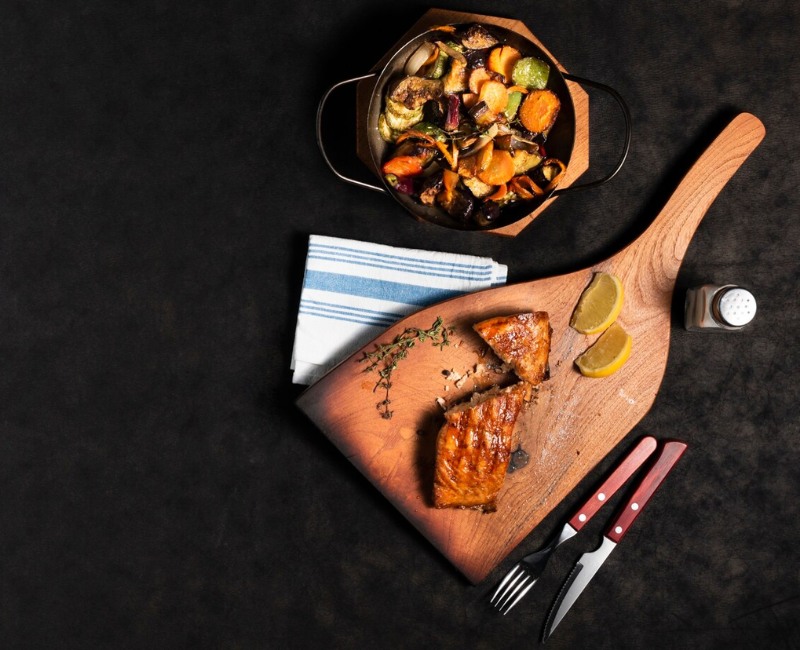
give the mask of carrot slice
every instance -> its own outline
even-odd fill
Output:
[[[541,133],[548,130],[555,123],[560,107],[560,102],[557,96],[551,90],[535,90],[528,95],[523,102],[519,110],[519,118],[525,128],[534,133]]]
[[[527,94],[529,93],[529,89],[527,87],[519,85],[515,85],[508,87],[508,93],[515,92],[519,92],[523,94]]]
[[[482,84],[479,94],[479,101],[484,101],[489,109],[495,113],[499,113],[505,109],[508,103],[508,92],[504,84],[498,81],[487,81]]]
[[[434,145],[437,141],[429,135],[422,132],[411,129],[403,133],[399,136],[395,142],[395,144],[398,144],[409,138],[415,138],[423,140],[430,145]]]
[[[429,65],[438,59],[439,55],[439,48],[435,45],[430,55],[422,65],[422,67]]]
[[[490,140],[477,154],[477,170],[479,173],[485,171],[489,166],[493,156],[494,142]]]
[[[443,183],[445,196],[448,200],[452,197],[455,190],[456,184],[458,183],[459,177],[457,173],[445,169],[443,172]]]
[[[489,185],[501,185],[511,180],[514,174],[514,164],[510,153],[504,150],[495,150],[492,155],[490,163],[486,169],[478,174],[478,178]]]
[[[391,159],[383,165],[382,170],[384,174],[392,174],[404,177],[415,176],[421,174],[423,170],[423,166],[422,162],[418,157],[412,156],[400,156]]]
[[[511,82],[514,67],[521,58],[520,52],[511,46],[502,46],[491,50],[487,64],[489,69],[503,75],[506,83]]]
[[[533,182],[531,178],[525,175],[513,177],[510,183],[510,189],[523,199],[528,200],[532,199],[536,196],[540,196],[544,194],[544,191],[537,184]]]
[[[499,201],[503,199],[508,192],[508,187],[506,183],[502,183],[494,193],[486,197],[486,200]]]
[[[479,94],[482,84],[492,78],[489,72],[486,68],[477,68],[471,72],[469,79],[469,86],[471,93]]]

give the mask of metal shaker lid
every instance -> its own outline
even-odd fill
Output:
[[[755,297],[747,290],[740,287],[730,287],[719,294],[717,302],[716,310],[720,318],[728,325],[734,327],[741,327],[751,322],[755,315],[757,307]]]

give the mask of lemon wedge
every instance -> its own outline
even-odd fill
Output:
[[[570,326],[579,332],[586,335],[596,334],[604,330],[615,321],[621,311],[624,299],[624,291],[621,281],[614,275],[598,271],[581,296],[570,321]]]
[[[608,376],[619,370],[629,358],[632,347],[632,339],[618,323],[613,323],[586,352],[577,358],[575,362],[582,374],[588,377],[598,378]]]

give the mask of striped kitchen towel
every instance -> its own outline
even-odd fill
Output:
[[[502,285],[506,282],[507,268],[488,258],[401,248],[337,238],[311,235],[302,290],[292,359],[293,383],[310,385],[339,362],[376,337],[385,329],[405,316],[431,304],[476,290]]]

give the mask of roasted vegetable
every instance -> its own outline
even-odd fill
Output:
[[[482,84],[479,94],[478,100],[486,103],[487,107],[494,113],[500,113],[506,109],[508,102],[508,93],[504,84],[498,81],[487,81]]]
[[[515,150],[513,158],[514,174],[516,176],[525,173],[539,165],[543,159],[538,153],[531,153],[523,149]]]
[[[430,79],[440,79],[444,74],[448,57],[447,53],[435,46],[437,53],[436,59],[431,64],[425,76]]]
[[[440,41],[436,41],[436,45],[451,58],[458,61],[466,66],[467,61],[466,58],[462,52],[462,48],[457,44],[450,42],[445,43]]]
[[[521,58],[519,51],[510,46],[502,46],[493,49],[490,54],[487,65],[489,69],[495,71],[503,76],[505,83],[510,83],[512,79],[512,74],[515,70],[515,66]]]
[[[453,58],[450,69],[443,79],[443,89],[445,94],[450,95],[463,92],[468,89],[468,70],[466,65]]]
[[[487,226],[497,221],[500,216],[500,206],[489,197],[482,203],[478,209],[474,210],[473,215],[474,221],[480,226]]]
[[[517,61],[513,68],[511,78],[514,84],[520,85],[530,89],[542,89],[546,88],[549,76],[549,65],[539,59],[532,57],[525,57]]]
[[[451,216],[465,222],[469,220],[474,209],[475,203],[475,199],[466,191],[455,187],[452,192],[442,191],[437,197],[437,201],[442,208]]]
[[[517,113],[524,94],[518,91],[508,92],[508,100],[504,112],[508,120],[513,120]]]
[[[471,178],[464,178],[463,181],[464,184],[476,198],[484,198],[491,194],[495,190],[494,186],[485,183],[476,177]]]
[[[385,178],[388,184],[395,190],[403,194],[412,195],[415,193],[413,180],[407,177],[397,176],[393,174],[386,174]]]
[[[412,177],[421,174],[424,168],[424,164],[421,158],[414,156],[396,156],[383,165],[382,169],[383,175],[393,175],[399,177]]]
[[[388,126],[391,130],[402,132],[413,126],[422,120],[423,114],[422,106],[416,109],[409,109],[403,104],[387,97],[386,102],[386,108],[384,115]]]
[[[489,54],[489,50],[485,49],[469,49],[464,52],[468,68],[473,69],[486,67],[487,61]]]
[[[438,49],[435,44],[429,42],[425,42],[410,56],[404,69],[404,73],[410,76],[415,75],[426,65],[435,60],[438,53]]]
[[[415,76],[406,76],[393,84],[390,88],[388,96],[392,101],[402,103],[408,110],[415,110],[421,108],[425,102],[438,98],[443,94],[442,81],[435,79],[427,79]]]
[[[478,178],[489,185],[500,185],[511,180],[514,175],[514,165],[513,160],[509,152],[502,150],[495,150],[492,155],[490,163],[486,169],[478,173]]]
[[[424,134],[431,137],[436,140],[443,142],[447,141],[447,135],[442,129],[430,123],[422,121],[414,126],[413,130]]]
[[[486,28],[479,24],[474,24],[468,28],[461,38],[461,42],[464,47],[471,50],[478,50],[492,47],[499,43],[498,39],[488,32]]]
[[[390,126],[389,127],[385,114],[382,113],[379,118],[378,123],[378,129],[383,140],[389,143],[394,143],[401,132],[393,130]]]
[[[444,126],[445,131],[452,131],[459,127],[459,114],[460,100],[458,95],[447,95],[448,101],[447,114]]]
[[[525,128],[534,133],[542,133],[549,130],[555,122],[560,109],[560,102],[556,94],[550,90],[536,90],[527,95],[519,110],[519,118]]]
[[[439,194],[443,187],[443,171],[440,170],[424,180],[420,193],[420,202],[429,206],[434,205],[436,197]]]

